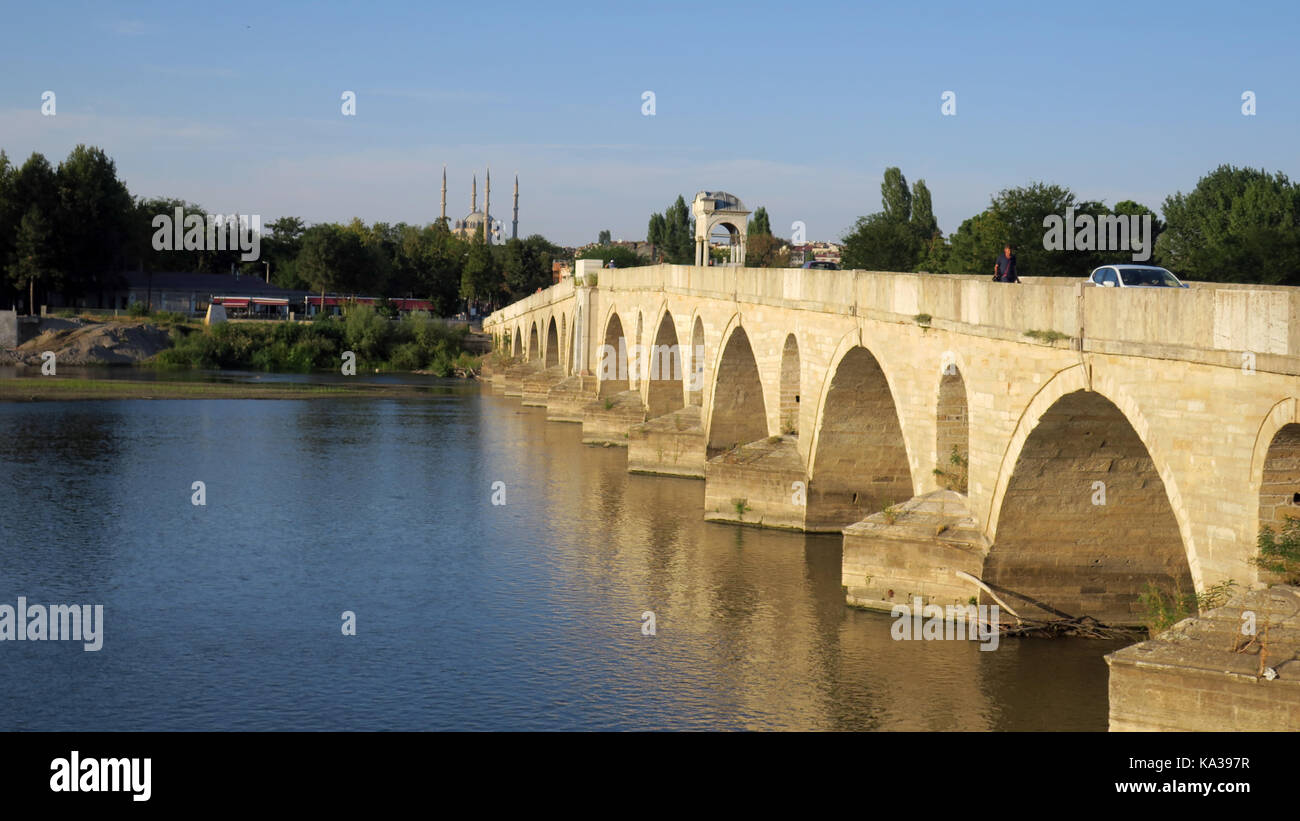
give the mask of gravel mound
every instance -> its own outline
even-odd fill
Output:
[[[76,319],[47,319],[43,324],[43,333],[13,351],[0,351],[0,363],[6,362],[36,366],[42,364],[41,354],[45,351],[54,351],[58,365],[132,364],[146,360],[170,346],[169,332],[150,324],[105,323]]]

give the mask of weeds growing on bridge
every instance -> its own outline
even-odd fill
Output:
[[[1057,341],[1069,339],[1071,335],[1052,330],[1045,331],[1039,330],[1026,330],[1023,335],[1036,341],[1052,345]]]
[[[1144,620],[1151,636],[1166,630],[1183,619],[1220,606],[1225,603],[1237,583],[1230,579],[1211,586],[1202,593],[1188,593],[1181,590],[1171,593],[1162,590],[1151,582],[1147,582],[1145,592],[1139,595],[1138,600],[1143,609]]]
[[[1287,517],[1279,533],[1275,534],[1272,528],[1266,525],[1261,527],[1257,542],[1259,549],[1259,556],[1253,557],[1252,562],[1261,569],[1281,576],[1285,584],[1300,584],[1300,518]]]
[[[968,486],[968,457],[962,454],[957,445],[953,445],[949,457],[950,468],[946,470],[935,468],[933,472],[944,486],[957,492],[966,493]]]
[[[913,317],[915,322],[922,328],[929,328],[932,321],[932,316],[927,313],[919,313]]]

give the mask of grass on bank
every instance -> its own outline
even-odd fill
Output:
[[[335,385],[314,385],[164,381],[138,381],[118,379],[91,379],[35,376],[0,379],[0,401],[66,401],[100,399],[269,399],[321,398],[349,396],[388,397],[415,395],[418,391],[403,386]]]

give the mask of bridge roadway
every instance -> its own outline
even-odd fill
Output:
[[[1074,280],[1028,279],[1019,287],[972,277],[873,272],[658,265],[601,271],[594,287],[565,281],[489,315],[483,328],[515,361],[492,372],[493,385],[547,410],[549,419],[582,423],[584,440],[629,446],[629,470],[705,479],[705,516],[711,520],[844,534],[844,582],[850,603],[882,608],[915,594],[937,604],[964,603],[976,589],[954,574],[960,569],[1016,594],[1027,612],[1087,613],[1112,624],[1137,621],[1139,595],[1152,583],[1167,593],[1199,591],[1228,578],[1243,586],[1267,579],[1252,564],[1258,530],[1300,510],[1300,288],[1204,284],[1185,289],[1098,289]]]

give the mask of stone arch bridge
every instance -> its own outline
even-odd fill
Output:
[[[1228,578],[1243,586],[1263,580],[1251,561],[1261,526],[1275,526],[1300,500],[1300,289],[1206,284],[1176,290],[1087,288],[1079,281],[1030,279],[1018,286],[965,277],[875,272],[664,265],[600,271],[598,285],[565,281],[489,315],[483,327],[514,360],[491,372],[492,384],[528,404],[545,406],[551,420],[582,423],[584,441],[628,446],[631,471],[703,478],[705,516],[710,520],[844,534],[844,582],[850,603],[883,608],[917,595],[935,604],[964,603],[978,590],[958,570],[1017,596],[1021,614],[1088,614],[1109,623],[1135,623],[1139,596],[1152,585],[1169,595],[1201,591]]]

